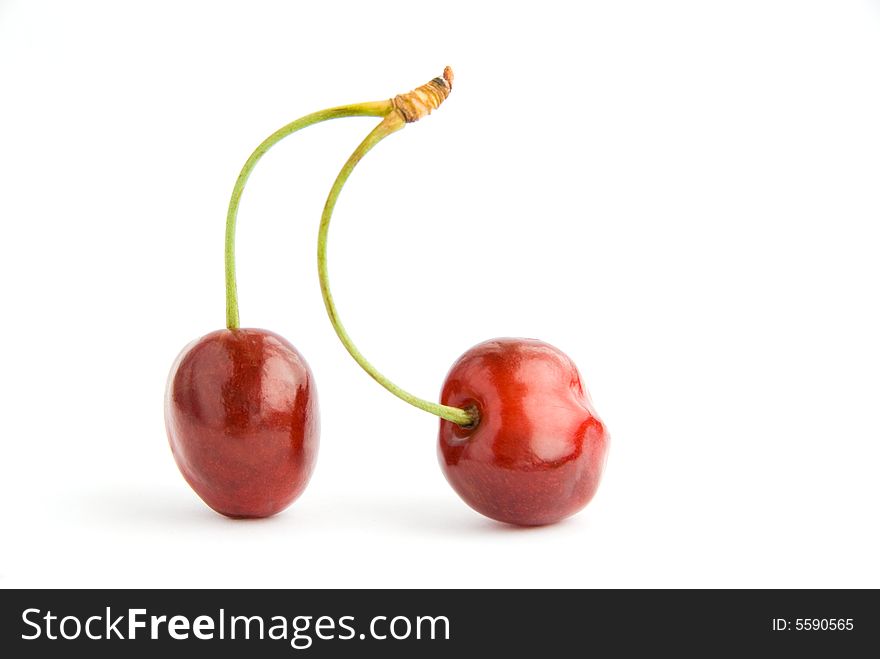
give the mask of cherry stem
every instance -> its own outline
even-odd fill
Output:
[[[227,329],[237,329],[239,325],[239,315],[235,263],[235,235],[237,215],[241,197],[248,179],[256,164],[270,148],[286,137],[299,130],[320,122],[343,117],[366,116],[386,117],[393,109],[392,100],[377,101],[341,106],[323,110],[302,117],[284,126],[265,139],[254,151],[246,161],[236,181],[229,204],[226,223],[225,244],[226,321]]]
[[[400,110],[396,109],[389,114],[372,130],[351,155],[338,175],[328,196],[321,219],[318,241],[318,267],[321,292],[330,321],[338,337],[354,360],[375,380],[395,396],[420,409],[462,426],[471,426],[476,420],[469,412],[463,409],[431,402],[414,396],[396,385],[383,375],[365,358],[352,341],[341,322],[330,290],[327,263],[327,237],[333,211],[338,197],[345,183],[359,161],[377,144],[386,137],[404,127],[406,122]]]

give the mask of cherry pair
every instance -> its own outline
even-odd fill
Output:
[[[604,465],[609,438],[572,361],[555,347],[533,339],[503,338],[486,341],[468,350],[452,367],[443,386],[440,405],[415,397],[388,380],[363,357],[341,324],[329,287],[327,264],[327,234],[336,200],[354,167],[366,153],[388,135],[429,114],[450,94],[453,78],[448,66],[442,75],[417,89],[389,100],[336,107],[310,114],[284,126],[261,143],[245,163],[233,190],[227,216],[225,256],[228,328],[210,333],[186,347],[174,363],[169,378],[164,407],[170,447],[184,478],[210,507],[227,516],[239,518],[264,517],[278,513],[292,503],[305,488],[315,465],[319,438],[319,414],[313,375],[301,354],[281,336],[265,330],[240,328],[235,277],[234,242],[238,205],[248,177],[259,159],[278,141],[307,126],[330,119],[355,116],[373,116],[383,118],[347,160],[330,191],[321,220],[318,245],[319,280],[328,316],[341,342],[365,371],[397,397],[440,417],[438,445],[441,466],[450,484],[473,509],[496,520],[523,526],[550,524],[581,510],[595,494]]]

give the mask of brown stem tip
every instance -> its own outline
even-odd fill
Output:
[[[441,77],[437,77],[425,84],[407,93],[398,95],[392,99],[392,103],[397,111],[401,114],[407,123],[412,123],[428,115],[439,106],[450,94],[454,77],[451,67],[446,66]]]

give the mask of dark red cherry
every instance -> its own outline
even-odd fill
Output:
[[[319,415],[313,375],[301,354],[285,339],[271,332],[258,329],[216,330],[187,346],[174,363],[168,381],[165,406],[166,425],[170,446],[177,464],[185,479],[206,504],[218,512],[236,518],[265,517],[276,514],[287,507],[304,491],[314,467],[319,439]]]

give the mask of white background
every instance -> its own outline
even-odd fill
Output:
[[[880,449],[880,259],[880,2],[864,0],[615,1],[571,3],[9,2],[0,3],[0,155],[2,370],[0,586],[509,587],[880,587],[878,514]],[[238,240],[242,324],[279,331],[303,351],[317,377],[323,425],[317,472],[305,494],[285,513],[264,521],[232,522],[207,509],[180,477],[167,446],[161,407],[168,368],[183,345],[224,324],[223,233],[227,198],[243,160],[264,136],[300,115],[332,105],[386,98],[430,80],[448,63],[456,67],[456,89],[438,113],[383,142],[358,168],[340,199],[330,239],[330,270],[340,314],[362,351],[390,377],[419,396],[436,397],[448,367],[469,346],[495,336],[536,336],[561,347],[577,362],[613,438],[605,480],[587,510],[556,526],[523,531],[493,523],[468,509],[446,484],[435,459],[436,419],[393,398],[359,370],[335,338],[320,300],[314,258],[319,213],[336,171],[375,120],[352,119],[320,125],[290,138],[264,158],[243,195]]]

